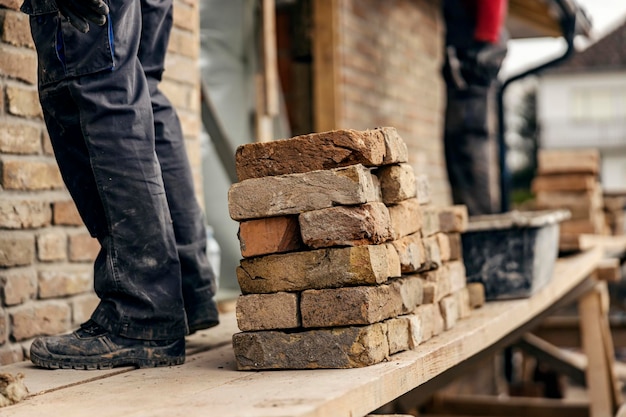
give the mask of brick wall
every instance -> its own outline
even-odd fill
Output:
[[[434,202],[447,205],[451,200],[443,153],[442,127],[445,102],[445,89],[440,75],[443,47],[443,24],[439,1],[427,0],[343,0],[338,2],[339,12],[339,40],[338,63],[340,114],[339,127],[357,129],[372,128],[378,126],[394,126],[409,146],[411,164],[416,173],[429,175]]]
[[[22,0],[0,0],[0,303],[0,365],[23,360],[33,337],[70,331],[89,317],[98,300],[92,289],[92,262],[99,249],[98,243],[89,236],[61,179],[44,126],[36,88],[36,57],[29,31],[28,18],[18,10]],[[162,87],[179,111],[194,172],[199,198],[201,191],[199,94],[197,61],[199,53],[198,28],[198,5],[196,0],[176,0],[173,29]]]

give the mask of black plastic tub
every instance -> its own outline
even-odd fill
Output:
[[[502,214],[474,216],[469,219],[468,229],[462,236],[463,256],[466,269],[468,282],[479,282],[484,285],[486,300],[497,300],[529,297],[551,280],[559,246],[559,222],[570,218],[570,212],[565,209],[555,211],[513,211]]]

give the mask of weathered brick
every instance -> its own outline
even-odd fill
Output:
[[[391,243],[385,243],[384,245],[387,250],[387,259],[388,269],[387,274],[389,278],[393,278],[400,277],[402,274],[399,255],[394,247]]]
[[[37,256],[40,261],[47,262],[65,260],[67,259],[67,236],[65,232],[61,230],[50,229],[52,230],[38,234],[36,238],[37,252]]]
[[[281,216],[269,218],[258,219],[241,222],[239,226],[238,236],[240,244],[241,253],[243,257],[251,257],[270,254],[296,251],[302,249],[304,246],[300,232],[299,222],[297,216]]]
[[[74,203],[72,200],[66,200],[64,201],[57,201],[52,203],[53,211],[53,222],[55,225],[78,226],[83,224],[82,220]]]
[[[97,239],[90,236],[88,232],[85,231],[81,233],[71,233],[68,237],[68,246],[69,260],[72,262],[90,262],[94,261],[99,252],[101,247]]]
[[[445,325],[445,321],[441,312],[440,308],[435,304],[435,307],[433,311],[433,336],[435,336],[439,335],[445,331],[446,329]]]
[[[367,130],[363,131],[349,130],[335,130],[326,132],[298,136],[288,139],[247,144],[239,146],[236,151],[236,168],[239,182],[246,179],[332,169],[358,164],[366,166],[377,166],[382,164],[385,153],[385,140],[384,133],[379,130]]]
[[[439,208],[439,225],[440,231],[448,233],[462,233],[466,231],[468,226],[468,211],[466,205],[456,205],[452,206]]]
[[[381,201],[354,206],[340,206],[311,211],[300,214],[299,219],[301,235],[304,242],[307,246],[315,248],[338,246],[355,246],[382,243],[392,239],[393,235],[388,208]]]
[[[383,164],[393,164],[404,163],[408,161],[408,149],[406,144],[394,127],[379,127],[373,130],[381,132],[383,134],[385,146],[385,154],[383,160]]]
[[[388,278],[389,269],[388,260],[388,248],[382,244],[366,246],[339,248],[330,248],[284,254],[269,255],[255,258],[243,259],[236,271],[239,284],[244,294],[255,293],[268,293],[284,291],[290,292],[311,289],[334,288],[350,285],[367,285],[384,283]]]
[[[34,268],[11,268],[13,269],[0,270],[0,281],[2,292],[3,303],[7,306],[12,306],[24,303],[29,300],[35,298],[37,289],[36,282],[36,274]]]
[[[53,161],[22,159],[6,159],[2,161],[2,186],[7,190],[35,190],[58,189],[64,186],[57,164]]]
[[[414,326],[411,332],[415,334],[414,337],[415,341],[424,342],[432,338],[435,332],[435,316],[438,311],[438,305],[430,303],[418,306],[413,314],[416,318],[410,323]],[[421,336],[421,339],[418,337]]]
[[[166,54],[165,63],[167,70],[163,75],[164,79],[177,81],[183,84],[195,85],[196,80],[198,80],[200,75],[199,71],[199,67],[196,63],[195,59],[176,54]],[[188,109],[192,111],[192,108]]]
[[[20,0],[0,0],[0,6],[17,11],[19,11],[22,1]]]
[[[0,236],[0,267],[9,267],[29,265],[33,262],[35,250],[35,238],[31,234],[16,232],[3,232]]]
[[[451,294],[445,297],[439,301],[439,308],[444,321],[444,329],[448,330],[454,327],[459,317],[458,301],[457,297]]]
[[[456,292],[463,288],[467,286],[466,271],[463,261],[451,261],[443,264],[442,268],[442,272],[448,275],[449,277],[451,287],[450,290],[452,292]]]
[[[439,232],[441,229],[439,221],[439,208],[430,205],[422,206],[422,216],[423,220],[422,229],[422,235],[425,237],[431,236]]]
[[[463,251],[461,237],[461,233],[447,233],[449,245],[450,245],[450,260],[462,260],[463,256]]]
[[[394,233],[394,240],[397,240],[403,237],[420,231],[422,226],[422,211],[417,199],[408,199],[396,204],[388,206],[388,208]]]
[[[314,171],[300,174],[294,174],[250,179],[231,185],[228,194],[228,205],[231,218],[238,221],[250,219],[295,214],[306,211],[315,210],[341,205],[353,205],[376,201],[380,201],[380,189],[369,170],[361,165],[356,165],[348,167],[331,170]]]
[[[5,309],[0,309],[0,346],[4,344],[8,341],[9,328],[8,323],[8,316]]]
[[[439,232],[434,235],[437,240],[440,253],[440,257],[443,263],[444,262],[450,261],[451,257],[451,245],[448,234]]]
[[[421,233],[414,233],[391,242],[399,256],[402,273],[412,273],[421,270],[425,261],[424,247],[422,241]]]
[[[38,154],[41,150],[41,128],[30,124],[13,122],[0,121],[0,152],[15,154]]]
[[[42,133],[42,137],[41,141],[44,154],[45,155],[52,156],[55,154],[54,153],[51,141],[48,133],[46,129],[44,129]]]
[[[178,3],[173,14],[174,22],[175,27],[190,31],[192,32],[197,31],[199,24],[198,20],[197,3],[190,4],[186,4]]]
[[[409,320],[403,316],[402,317],[394,318],[385,321],[387,328],[387,336],[389,348],[389,353],[392,354],[411,349],[410,348],[410,341],[411,337],[410,332],[410,327]]]
[[[9,345],[0,347],[0,365],[6,365],[21,362],[25,360],[24,355],[24,351],[20,345],[15,345],[11,344]]]
[[[168,44],[168,52],[177,53],[187,57],[196,58],[199,53],[199,48],[197,38],[197,33],[181,30],[178,28],[174,28],[171,32],[170,40]]]
[[[424,280],[423,285],[423,303],[438,303],[443,298],[451,293],[451,284],[449,275],[442,270],[438,269],[436,270],[428,271],[421,274],[421,276]]]
[[[417,309],[413,314],[402,316],[404,318],[408,321],[409,327],[409,349],[416,349],[424,340],[424,331],[422,321],[423,320],[422,315],[416,313]]]
[[[459,319],[463,319],[469,317],[471,313],[470,297],[468,288],[465,287],[453,294],[457,299],[458,308],[459,312]]]
[[[386,205],[395,204],[411,198],[416,198],[416,178],[412,166],[408,164],[404,163],[385,166],[378,169],[375,173],[379,179],[380,183],[383,201]]]
[[[422,267],[423,270],[430,270],[438,268],[442,265],[442,260],[439,245],[438,239],[434,236],[430,236],[422,239],[422,242],[424,246],[424,263]]]
[[[161,83],[159,87],[177,109],[181,109],[181,111],[189,111],[192,107],[192,103],[197,97],[196,93],[192,85],[186,85],[174,80],[166,79]]]
[[[330,368],[354,368],[372,365],[385,360],[389,355],[389,347],[386,335],[386,326],[383,322],[365,326],[314,330],[299,332],[263,331],[257,332],[244,332],[233,335],[233,347],[237,364],[238,370],[275,369],[307,369]]]
[[[10,319],[13,339],[17,341],[25,340],[40,335],[56,335],[70,330],[71,319],[71,310],[66,301],[50,301],[34,303],[25,306],[21,306],[8,310]]]
[[[0,10],[0,32],[2,41],[8,44],[18,47],[26,47],[34,49],[34,45],[30,31],[29,20],[28,16],[25,14],[17,11],[5,10]]]
[[[42,111],[37,90],[32,88],[25,88],[21,86],[16,86],[8,85],[6,89],[7,105],[9,114],[22,117],[40,118],[44,117]]]
[[[72,321],[75,325],[86,322],[88,320],[98,304],[100,300],[94,292],[82,294],[72,297],[71,303],[72,313]]]
[[[470,303],[471,308],[474,309],[479,308],[483,306],[485,302],[485,291],[484,287],[482,283],[467,283],[467,288],[469,293]]]
[[[70,267],[64,266],[62,267],[52,267],[40,270],[38,274],[38,289],[39,298],[43,299],[68,296],[83,293],[93,289],[92,269],[88,267]]]
[[[431,203],[431,196],[430,183],[426,174],[422,174],[420,175],[416,175],[416,195],[419,203],[423,205]]]
[[[423,303],[423,284],[424,280],[417,275],[408,275],[401,278],[392,280],[391,280],[389,284],[392,296],[398,296],[402,302],[401,314],[406,314],[411,312],[419,305]]]
[[[47,226],[51,223],[51,211],[49,203],[40,200],[28,199],[21,196],[4,196],[0,203],[0,227],[10,229],[29,229]]]
[[[302,292],[300,307],[303,328],[317,327],[339,327],[343,326],[371,324],[399,315],[402,311],[402,300],[399,290],[392,291],[389,285],[381,285],[377,286],[363,286],[318,290],[309,290]]]
[[[258,294],[242,295],[238,297],[236,307],[236,315],[238,326],[241,331],[247,331],[296,328],[301,326],[298,294],[294,293],[279,292],[270,294]]]
[[[37,66],[36,55],[34,51],[21,49],[1,44],[0,45],[0,56],[4,57],[0,61],[0,76],[4,76],[26,82],[32,85],[35,85],[37,81]]]

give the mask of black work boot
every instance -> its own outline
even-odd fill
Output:
[[[30,353],[31,361],[37,366],[53,369],[84,369],[88,370],[103,369],[108,369],[119,366],[135,366],[140,368],[179,365],[185,362],[185,338],[163,341],[150,341],[126,338],[113,335],[90,319],[77,330],[71,334],[59,336],[41,337],[35,339],[31,346]]]
[[[187,314],[187,318],[190,336],[198,331],[214,327],[219,324],[219,314],[215,303],[211,299],[211,301],[200,306],[196,306],[192,309],[190,308]]]

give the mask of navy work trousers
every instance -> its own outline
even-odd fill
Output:
[[[45,120],[58,164],[67,187],[89,232],[100,241],[101,248],[94,265],[94,286],[100,302],[91,318],[111,332],[125,337],[152,340],[172,339],[184,336],[187,322],[218,320],[214,299],[216,277],[206,257],[206,236],[203,215],[194,194],[193,181],[179,120],[171,104],[158,88],[164,68],[164,60],[172,23],[172,0],[118,0],[110,2],[110,14],[104,27],[91,25],[88,34],[80,33],[61,17],[52,0],[26,0],[21,10],[31,15],[31,30],[38,54],[39,70],[39,92]]]

